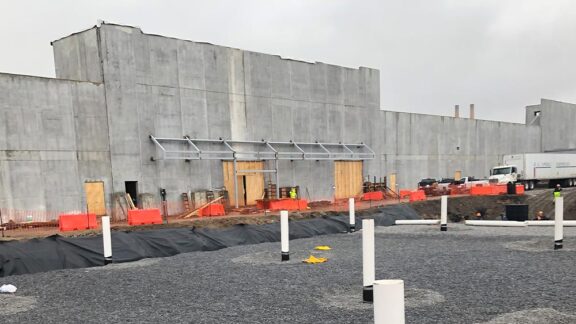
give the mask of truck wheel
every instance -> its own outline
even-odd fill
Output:
[[[524,188],[525,192],[526,191],[530,190],[530,186],[529,182],[523,182]]]
[[[530,189],[528,190],[534,190],[535,186],[535,181],[530,181]]]

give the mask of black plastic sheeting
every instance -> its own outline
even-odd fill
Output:
[[[113,259],[115,263],[128,262],[148,258],[172,256],[181,253],[201,251],[212,251],[232,246],[280,241],[280,223],[261,225],[237,225],[223,229],[213,229],[179,228],[129,232],[112,232]],[[45,238],[22,241],[8,241],[0,242],[0,277],[65,269],[91,267],[104,265],[102,236],[71,238],[56,235]],[[350,216],[342,214],[337,216],[327,216],[290,222],[290,239],[310,238],[314,236],[347,232],[349,228],[348,220]],[[374,218],[376,226],[390,226],[398,219],[420,219],[419,215],[408,205],[395,205],[381,208],[368,215],[356,218],[356,228],[361,229],[361,218]]]

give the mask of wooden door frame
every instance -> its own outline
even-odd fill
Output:
[[[260,172],[236,172],[236,177],[234,180],[234,163],[236,163],[236,170],[263,170],[265,166],[265,161],[222,161],[223,177],[224,185],[228,191],[229,195],[230,205],[238,205],[238,207],[245,206],[243,197],[240,195],[243,190],[242,179],[243,176],[255,176],[261,178],[262,182],[262,190],[264,190],[265,179],[264,178],[264,173]],[[248,190],[246,190],[246,205],[250,205],[249,201],[255,197],[248,197]],[[238,189],[238,202],[236,199],[236,189]],[[260,197],[257,197],[253,200],[260,199]]]

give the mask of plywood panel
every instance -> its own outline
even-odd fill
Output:
[[[393,173],[389,175],[388,186],[393,192],[398,193],[396,186],[396,173]]]
[[[458,181],[459,180],[460,180],[462,176],[462,172],[458,170],[459,171],[455,171],[454,178],[454,180]]]
[[[95,213],[96,215],[101,216],[106,215],[105,199],[104,186],[104,182],[85,182],[84,186],[88,211],[91,213]]]
[[[335,161],[334,167],[335,187],[335,198],[337,199],[353,197],[360,195],[362,191],[363,172],[362,171],[362,161]]]
[[[239,190],[238,199],[239,197],[238,206],[245,206],[244,199],[244,177],[246,180],[246,201],[247,205],[256,205],[256,199],[261,199],[264,192],[264,173],[238,172],[238,186]],[[234,181],[233,178],[234,174],[233,170],[233,162],[224,160],[223,165],[224,184],[229,194],[230,204],[235,207]],[[264,162],[260,161],[242,161],[237,163],[237,170],[260,170],[264,169]]]

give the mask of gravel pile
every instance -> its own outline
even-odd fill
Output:
[[[173,257],[139,261],[132,265],[111,265],[99,268],[66,270],[0,278],[0,284],[10,283],[19,287],[15,296],[3,296],[0,300],[0,323],[99,323],[110,322],[275,323],[369,323],[373,321],[372,306],[362,303],[361,233],[330,235],[291,241],[292,261],[280,263],[280,243],[239,246],[216,251],[181,254]],[[552,251],[553,228],[482,228],[451,224],[448,233],[440,233],[437,227],[425,226],[376,227],[376,279],[401,279],[405,281],[407,323],[576,323],[575,281],[573,277],[576,252],[571,249]],[[328,262],[311,266],[297,261],[311,255],[328,257]],[[549,251],[532,243],[532,248],[520,249],[510,248],[524,243],[549,241]],[[565,228],[565,246],[576,240],[576,228]],[[322,252],[312,250],[316,245],[329,245],[333,250]],[[11,302],[8,298],[25,298]]]

